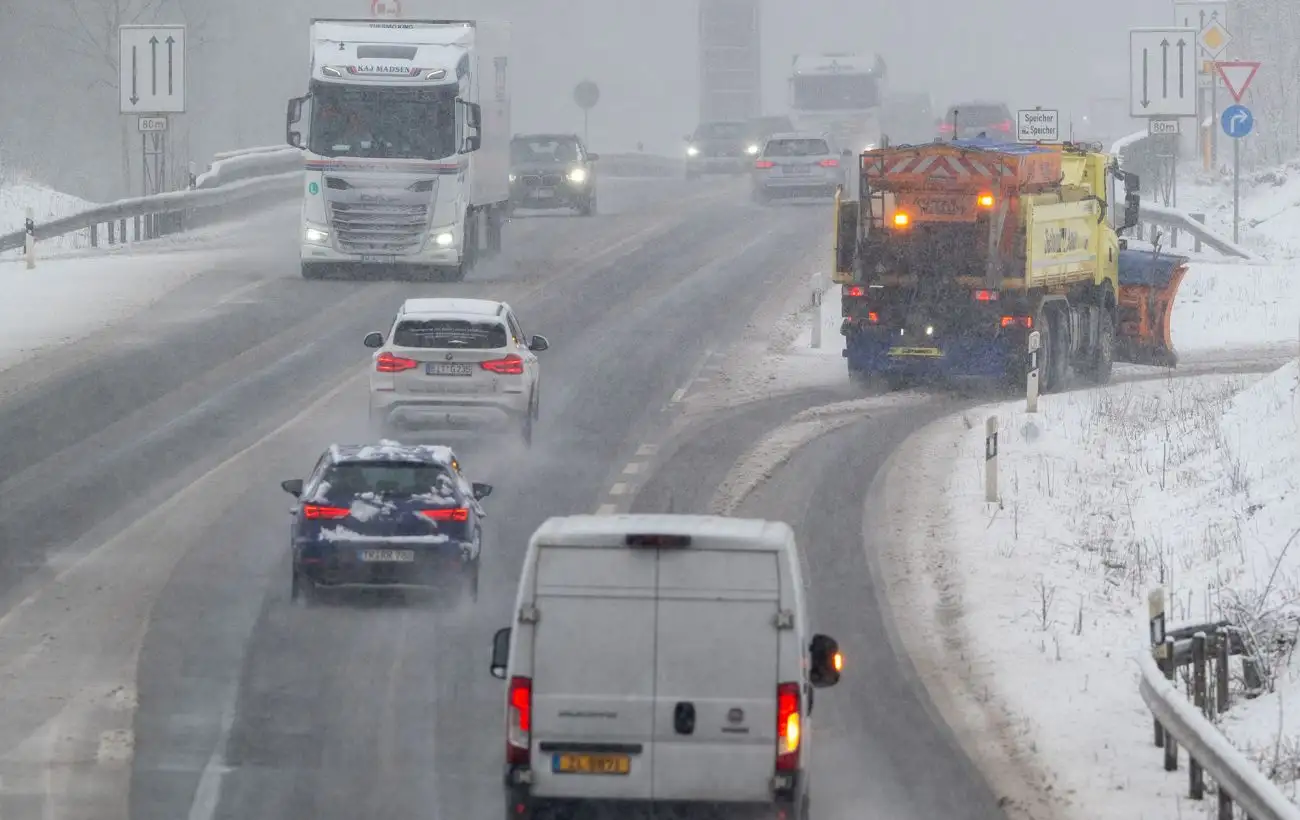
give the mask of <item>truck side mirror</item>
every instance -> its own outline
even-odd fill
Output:
[[[293,147],[302,148],[304,143],[302,130],[292,127],[302,120],[304,107],[310,96],[303,97],[293,98],[288,101],[286,111],[286,143]]]
[[[481,146],[481,137],[476,134],[465,137],[461,153],[471,153],[477,151]]]
[[[1125,197],[1124,225],[1125,229],[1134,227],[1139,224],[1140,216],[1140,195],[1135,192],[1128,192]]]
[[[467,123],[469,127],[477,130],[481,129],[481,105],[471,102],[467,104]]]
[[[498,630],[494,636],[490,671],[493,677],[504,680],[507,672],[509,649],[512,629],[507,627]]]
[[[1124,187],[1126,194],[1135,193],[1139,191],[1140,185],[1140,176],[1134,173],[1127,173],[1124,177]]]
[[[809,649],[810,655],[810,669],[809,678],[812,685],[818,689],[836,685],[839,681],[843,666],[843,660],[837,641],[831,637],[820,633],[813,636]]]

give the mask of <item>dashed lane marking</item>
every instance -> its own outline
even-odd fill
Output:
[[[602,504],[596,511],[596,515],[614,515],[617,511],[617,505],[611,504]]]
[[[651,457],[657,454],[658,450],[658,444],[642,444],[638,449],[636,453],[637,457]]]
[[[622,496],[627,494],[628,489],[628,485],[623,482],[613,484],[609,491],[609,495],[614,496]]]
[[[641,462],[634,461],[629,463],[624,467],[623,472],[624,475],[635,475],[641,472],[643,465]]]

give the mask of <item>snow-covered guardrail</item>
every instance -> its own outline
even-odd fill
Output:
[[[98,247],[102,236],[110,245],[153,238],[182,231],[207,221],[204,216],[237,203],[246,202],[250,208],[298,195],[301,188],[302,153],[298,148],[278,145],[242,149],[215,154],[210,169],[194,177],[192,189],[121,200],[98,206],[76,214],[34,224],[33,236],[36,242],[80,231],[89,231],[89,245]],[[682,160],[641,153],[601,154],[597,164],[600,174],[615,177],[680,177],[685,173]],[[0,236],[0,252],[25,247],[27,230],[19,230]]]
[[[1242,675],[1247,688],[1260,689],[1259,661],[1250,655],[1244,635],[1227,622],[1185,626],[1165,632],[1164,590],[1158,589],[1151,592],[1151,648],[1137,656],[1141,677],[1138,691],[1154,717],[1154,743],[1164,751],[1164,770],[1177,771],[1180,746],[1188,751],[1189,797],[1198,801],[1205,797],[1205,774],[1216,784],[1217,817],[1232,820],[1236,804],[1250,820],[1300,820],[1300,808],[1290,801],[1277,786],[1228,741],[1211,720],[1229,709],[1229,665],[1233,656],[1244,656]],[[1187,668],[1191,700],[1175,685],[1179,668]]]
[[[1140,207],[1139,218],[1142,230],[1140,236],[1146,236],[1150,226],[1185,232],[1191,235],[1201,244],[1207,245],[1222,254],[1252,262],[1262,262],[1262,258],[1209,228],[1191,214],[1177,209],[1143,201]]]

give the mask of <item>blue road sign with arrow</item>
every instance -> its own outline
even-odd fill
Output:
[[[1240,104],[1235,104],[1226,108],[1221,116],[1221,125],[1225,134],[1231,138],[1238,139],[1245,137],[1253,131],[1254,117],[1249,108]]]

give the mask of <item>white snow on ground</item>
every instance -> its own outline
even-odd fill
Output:
[[[127,318],[210,266],[213,260],[211,252],[177,252],[169,254],[92,257],[56,260],[39,260],[35,269],[29,271],[22,262],[0,261],[0,346],[0,371],[11,368],[40,350],[76,341]]]
[[[25,228],[26,208],[33,208],[33,217],[38,223],[66,216],[94,207],[93,203],[68,194],[59,192],[18,175],[7,174],[0,178],[0,236]],[[54,238],[41,244],[48,248],[61,250],[89,245],[88,232],[79,232],[65,237]]]
[[[1300,258],[1300,159],[1281,167],[1242,174],[1240,212],[1241,221],[1240,236],[1242,245],[1273,260]],[[1181,169],[1176,207],[1182,211],[1206,214],[1206,225],[1230,239],[1232,235],[1232,173],[1220,174],[1208,173],[1193,165],[1185,164]],[[1192,239],[1184,235],[1179,238],[1179,250],[1186,252],[1192,248]]]
[[[1290,549],[1300,523],[1300,406],[1296,396],[1300,370],[1294,363],[1265,378],[1213,376],[1129,384],[1043,397],[1038,415],[1026,415],[1023,401],[978,409],[937,423],[925,433],[924,449],[942,459],[949,481],[935,504],[947,510],[931,545],[958,583],[971,683],[1011,714],[1058,795],[1069,795],[1079,817],[1123,817],[1147,820],[1194,816],[1186,796],[1187,772],[1164,774],[1159,750],[1152,747],[1149,715],[1139,697],[1133,655],[1146,645],[1147,591],[1163,585],[1169,596],[1171,626],[1228,617],[1250,626],[1271,647],[1276,692],[1251,701],[1236,695],[1223,725],[1231,740],[1293,788],[1300,760],[1300,733],[1292,716],[1279,733],[1278,715],[1287,701],[1300,695],[1300,664],[1289,664],[1300,620],[1300,548]],[[984,420],[990,413],[999,416],[1000,503],[984,503]]]

